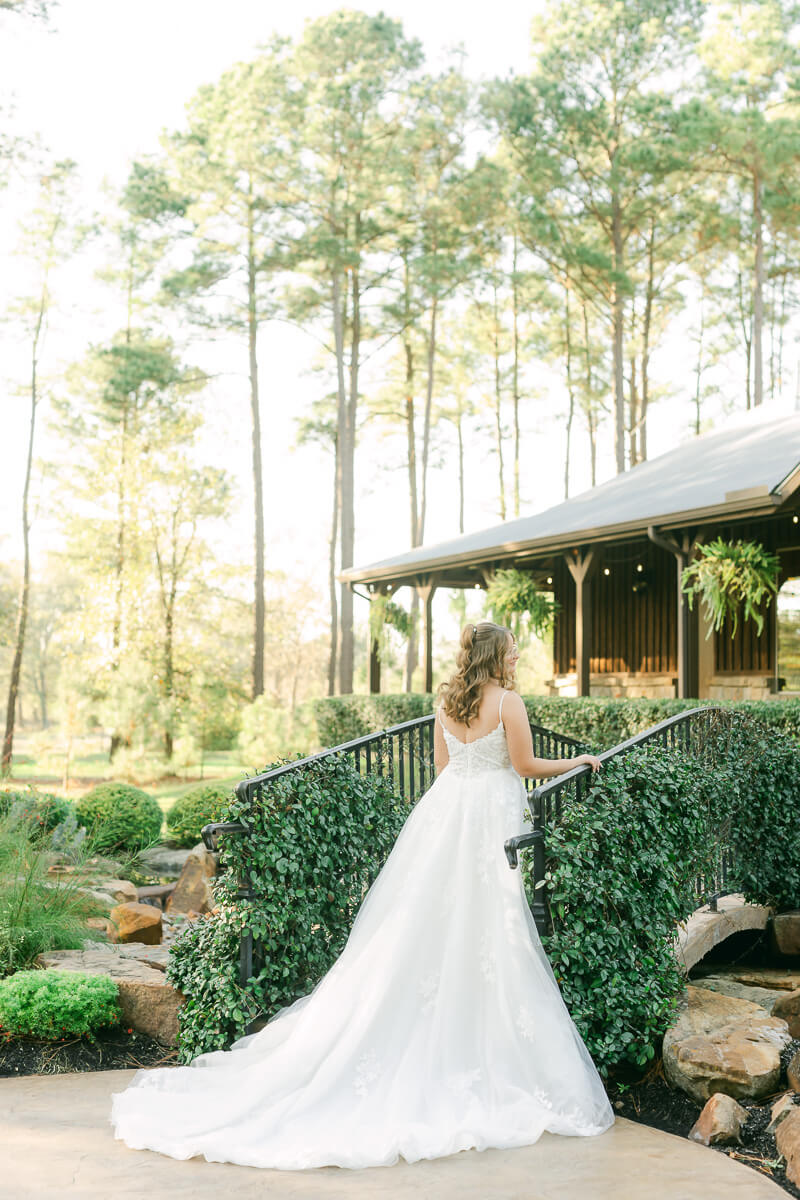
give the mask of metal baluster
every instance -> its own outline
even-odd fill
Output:
[[[397,738],[398,765],[399,771],[399,788],[401,797],[405,800],[407,799],[405,785],[405,766],[403,748],[403,735],[401,731]]]
[[[416,798],[415,760],[414,741],[414,733],[413,728],[408,731],[409,776],[410,802],[414,805]]]

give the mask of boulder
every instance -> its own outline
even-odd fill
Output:
[[[111,894],[118,903],[131,902],[136,902],[139,898],[136,886],[129,881],[121,879],[115,879],[102,881],[102,890],[107,893]]]
[[[750,1097],[756,1098],[775,1092],[781,1076],[780,1050],[791,1040],[786,1022],[767,1015],[763,1008],[750,1002],[688,985],[682,999],[677,1018],[665,1034],[662,1053],[665,1075],[669,1082],[703,1104],[719,1091],[735,1098]]]
[[[783,956],[800,958],[800,908],[775,915],[769,925],[769,945],[773,951]]]
[[[174,891],[176,884],[174,881],[166,884],[145,886],[137,888],[137,899],[141,902],[147,903],[162,908],[170,894]]]
[[[787,1066],[786,1072],[788,1085],[794,1092],[800,1094],[800,1049],[794,1053]]]
[[[786,1159],[786,1178],[796,1185],[800,1185],[800,1108],[796,1107],[794,1112],[788,1116],[778,1126],[776,1133],[776,1144],[778,1152]]]
[[[123,1024],[168,1044],[175,1044],[178,1031],[178,1013],[185,998],[166,981],[163,971],[140,960],[131,953],[132,947],[95,945],[82,951],[55,951],[40,955],[37,959],[37,965],[47,968],[108,976],[116,983],[123,1016]]]
[[[166,913],[193,913],[203,914],[211,911],[216,903],[210,880],[216,875],[216,858],[201,844],[192,850],[185,863],[175,888],[166,903]]]
[[[715,1093],[706,1103],[697,1121],[689,1133],[689,1138],[707,1146],[724,1143],[741,1142],[741,1129],[748,1119],[749,1113],[731,1097],[723,1093]]]
[[[140,942],[151,945],[160,943],[162,939],[162,923],[160,910],[149,905],[136,902],[120,904],[111,911],[110,918],[115,927],[114,940],[124,943],[131,942]]]
[[[792,1038],[800,1038],[800,987],[796,991],[781,994],[776,1000],[772,1009],[772,1015],[786,1021]]]
[[[779,1015],[774,1012],[776,1004],[785,997],[786,993],[777,987],[758,986],[742,982],[733,971],[721,971],[717,973],[692,980],[692,985],[722,995],[740,999],[754,1004],[760,1007],[769,1015]]]
[[[187,858],[192,853],[191,849],[181,849],[159,845],[140,852],[138,860],[143,870],[159,877],[177,879],[180,875]]]
[[[787,1092],[774,1102],[771,1108],[771,1119],[767,1127],[768,1131],[774,1133],[781,1122],[795,1111],[794,1094],[790,1092]]]

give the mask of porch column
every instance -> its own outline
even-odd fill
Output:
[[[374,637],[371,628],[368,633],[369,649],[369,694],[380,694],[381,687],[380,632]],[[387,594],[386,588],[379,588],[371,595],[370,609],[374,600]]]
[[[575,582],[576,594],[575,632],[576,652],[577,691],[578,696],[590,696],[591,607],[591,569],[595,559],[595,550],[589,549],[584,551],[576,550],[565,556],[568,568]]]
[[[422,611],[424,635],[423,639],[424,651],[424,671],[425,675],[424,690],[429,693],[433,691],[432,626],[432,601],[436,588],[436,583],[428,576],[417,584],[417,588],[422,604]]]
[[[681,587],[681,575],[689,560],[699,533],[693,534],[684,531],[680,536],[680,540],[672,536],[661,536],[654,526],[648,526],[648,538],[656,545],[673,554],[676,561],[677,664],[678,672],[677,695],[682,699],[696,696],[699,689],[698,670],[698,651],[697,642],[699,633],[697,615],[690,626],[688,600]]]

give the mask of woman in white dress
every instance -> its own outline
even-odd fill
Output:
[[[276,1015],[260,1032],[239,1039],[229,1050],[202,1054],[188,1066],[139,1071],[127,1089],[113,1097],[112,1120],[116,1136],[135,1149],[151,1149],[183,1160],[200,1154],[210,1161],[283,1169],[335,1166],[356,1168],[445,1156],[464,1149],[507,1148],[535,1143],[543,1131],[570,1136],[600,1135],[614,1123],[614,1115],[600,1077],[564,1003],[527,903],[520,873],[509,870],[504,853],[504,840],[522,831],[526,797],[520,776],[549,777],[585,762],[599,770],[599,760],[587,754],[571,760],[535,759],[523,700],[511,689],[518,655],[511,631],[486,621],[463,629],[455,674],[442,687],[435,727],[436,779],[411,812],[383,868],[362,903],[344,950],[316,989]]]

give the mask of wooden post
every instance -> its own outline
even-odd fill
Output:
[[[576,586],[576,653],[577,695],[582,696],[590,696],[591,607],[591,580],[590,573],[595,557],[594,550],[590,549],[582,552],[578,550],[566,556],[566,562]]]
[[[369,646],[369,694],[378,694],[381,690],[380,634],[375,638],[370,631],[368,634]],[[380,589],[372,594],[369,605],[372,605],[373,601],[386,594],[385,589]]]
[[[425,675],[424,690],[429,693],[433,690],[432,626],[432,601],[436,588],[436,584],[432,582],[429,577],[417,584],[418,591],[422,605],[422,609],[424,632],[423,644],[424,648],[424,667]]]
[[[676,561],[677,615],[677,665],[678,671],[677,696],[682,699],[694,697],[699,689],[697,640],[699,635],[697,619],[693,623],[694,637],[690,629],[688,599],[682,590],[681,579],[682,573],[690,558],[695,544],[702,536],[704,531],[698,530],[694,535],[684,530],[679,541],[672,537],[664,537],[657,532],[654,526],[648,526],[648,537],[650,541],[673,554]]]

